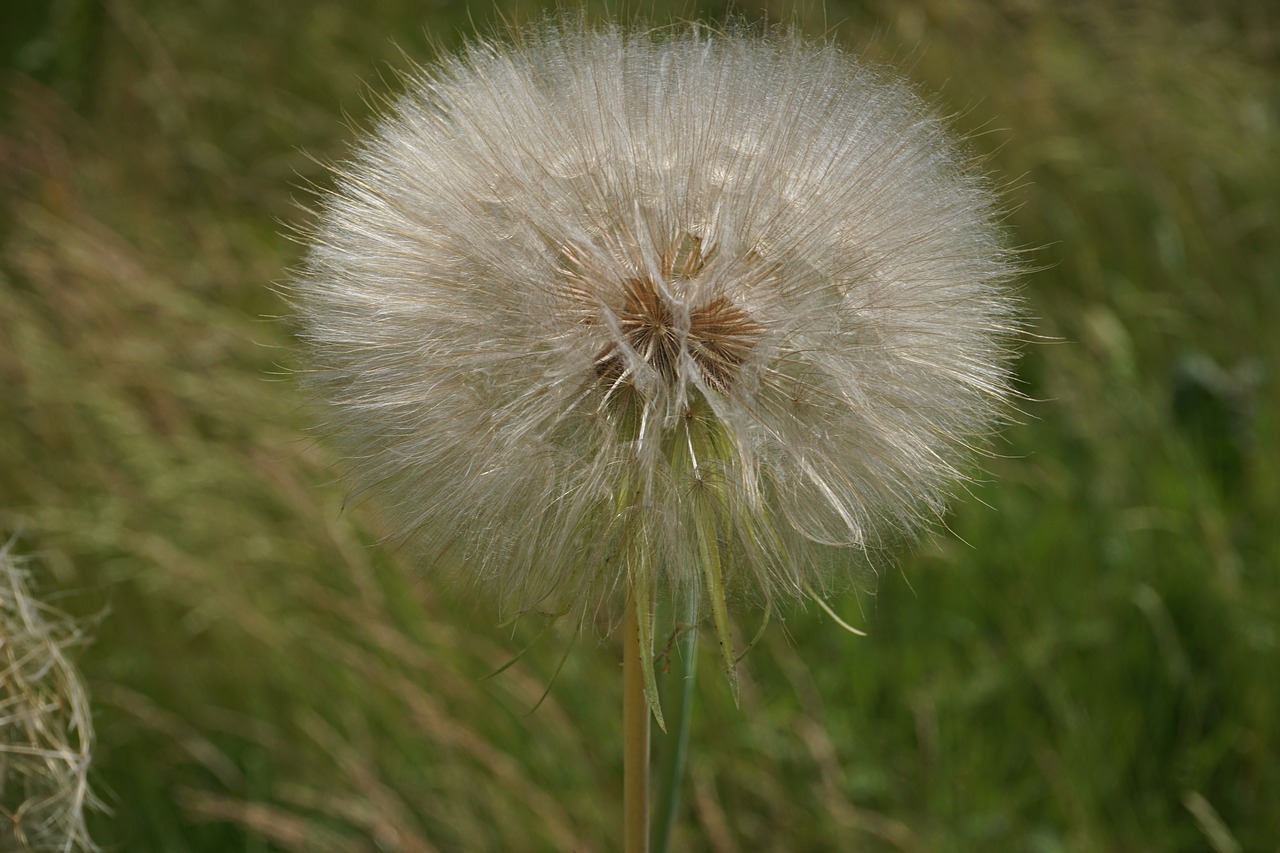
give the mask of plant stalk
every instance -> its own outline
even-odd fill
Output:
[[[634,590],[628,595],[624,617],[623,658],[624,695],[623,700],[624,768],[624,853],[649,853],[649,779],[650,707],[646,694],[643,668],[646,664],[646,656],[641,645],[641,634]]]
[[[682,632],[668,655],[679,660],[669,660],[678,677],[678,685],[674,691],[677,698],[674,728],[664,740],[658,778],[659,796],[657,804],[655,853],[669,853],[675,824],[679,815],[694,698],[698,633],[697,618],[697,599],[692,590],[687,600]]]

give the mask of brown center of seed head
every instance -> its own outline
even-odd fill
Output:
[[[763,329],[740,307],[722,294],[689,308],[687,336],[682,341],[673,307],[654,280],[645,277],[628,279],[623,286],[623,305],[616,312],[618,328],[626,345],[668,382],[676,381],[683,347],[709,386],[722,393],[728,393],[737,374]],[[662,272],[670,283],[695,278],[716,250],[704,251],[702,239],[684,234],[662,255]],[[621,381],[628,367],[617,343],[610,343],[595,358],[597,376],[611,384]]]

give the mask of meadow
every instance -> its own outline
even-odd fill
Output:
[[[309,194],[401,83],[396,74],[474,36],[547,14],[534,4],[274,2],[71,0],[5,5],[0,21],[0,540],[24,561],[37,595],[78,620],[87,639],[69,649],[90,697],[95,733],[90,784],[108,808],[89,813],[90,835],[106,849],[140,852],[616,850],[621,770],[619,640],[501,622],[493,607],[439,582],[404,551],[388,546],[376,495],[351,499],[336,455],[315,427],[325,416],[296,380],[302,357],[281,288],[303,253],[291,230],[307,224]],[[905,73],[968,136],[1007,205],[1009,236],[1031,270],[1019,284],[1030,326],[1017,369],[1023,409],[938,530],[859,593],[831,603],[869,635],[852,638],[814,606],[781,612],[742,664],[738,709],[705,642],[676,851],[1259,851],[1280,849],[1280,334],[1280,14],[1268,0],[1045,3],[961,1],[833,3],[824,9],[741,3],[732,10],[746,20],[786,23]],[[649,19],[725,20],[723,5],[651,7]],[[12,813],[22,792],[0,778],[0,806]],[[749,639],[761,616],[744,612],[735,627]]]

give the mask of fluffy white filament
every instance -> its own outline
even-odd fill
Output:
[[[662,34],[550,27],[514,46],[481,44],[421,75],[338,175],[295,288],[322,391],[334,403],[353,469],[365,485],[387,493],[397,529],[438,571],[477,581],[509,608],[589,614],[637,579],[644,587],[705,594],[707,547],[715,549],[729,591],[768,601],[845,584],[870,555],[936,517],[970,447],[996,424],[1009,394],[1009,347],[1015,307],[1005,286],[1014,269],[993,222],[992,198],[934,117],[906,86],[832,48],[796,39],[696,31]]]

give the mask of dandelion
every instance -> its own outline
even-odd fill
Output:
[[[484,587],[511,613],[538,609],[584,621],[628,602],[652,708],[652,610],[655,594],[699,602],[715,627],[726,672],[734,674],[727,602],[820,598],[855,581],[862,567],[939,515],[968,455],[999,421],[1007,399],[1014,306],[1006,287],[1014,267],[1000,242],[991,195],[937,118],[906,85],[832,47],[794,38],[688,29],[664,34],[566,25],[547,27],[509,46],[481,43],[410,79],[410,88],[336,176],[295,288],[321,390],[332,401],[356,476],[387,497],[398,531],[435,570]]]

